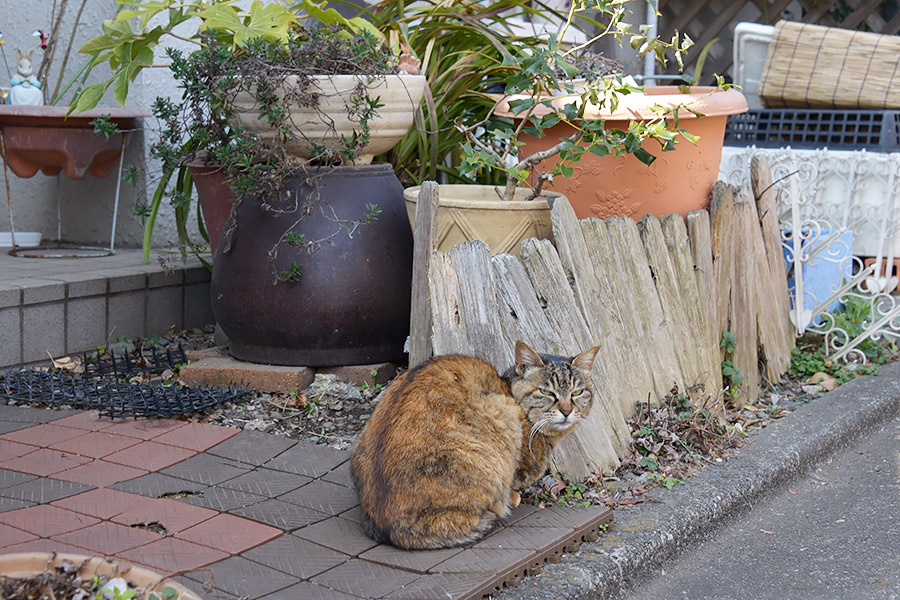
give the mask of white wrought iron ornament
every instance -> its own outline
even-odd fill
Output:
[[[749,174],[746,167],[754,154],[763,154],[768,159],[776,186],[783,247],[793,275],[791,319],[798,336],[808,332],[822,334],[830,359],[864,362],[866,358],[859,346],[867,340],[878,341],[885,337],[896,341],[900,336],[900,303],[890,294],[899,284],[892,270],[900,241],[900,155],[892,154],[819,150],[763,149],[751,148],[727,150],[720,173],[723,179],[735,185],[746,185]],[[815,268],[830,264],[838,266],[839,280],[816,293],[811,290],[810,275]],[[838,317],[828,308],[838,302],[864,308],[853,315],[857,320],[850,331],[842,325],[848,317]],[[853,254],[847,239],[846,232],[852,232]],[[854,254],[871,258],[869,266]]]

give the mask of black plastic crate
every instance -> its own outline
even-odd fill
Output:
[[[810,148],[816,149],[825,147],[836,150],[855,150],[864,149],[883,152],[900,151],[900,111],[886,110],[847,110],[778,108],[774,109],[754,109],[742,114],[728,116],[725,134],[725,146],[740,146]]]

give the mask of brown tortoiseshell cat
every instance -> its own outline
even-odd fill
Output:
[[[436,549],[468,544],[484,536],[498,518],[504,518],[519,501],[518,489],[533,482],[546,471],[553,448],[588,414],[592,403],[590,372],[599,347],[592,348],[571,359],[538,354],[522,341],[515,345],[516,364],[501,378],[490,364],[478,358],[456,355],[435,357],[402,375],[386,389],[353,450],[352,471],[364,517],[363,528],[372,539],[408,549]]]

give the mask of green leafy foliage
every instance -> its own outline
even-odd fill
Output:
[[[877,368],[873,365],[847,365],[838,361],[833,361],[826,356],[825,350],[821,345],[803,346],[792,349],[790,375],[795,378],[806,380],[818,373],[825,373],[836,380],[839,386],[861,375],[877,375]]]

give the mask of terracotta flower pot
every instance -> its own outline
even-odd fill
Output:
[[[438,250],[446,252],[457,243],[477,239],[485,241],[489,246],[492,254],[505,253],[519,254],[522,240],[532,237],[552,240],[552,228],[548,200],[563,195],[558,192],[546,192],[539,198],[530,201],[516,200],[506,202],[499,199],[502,189],[493,185],[439,185],[438,226]],[[420,186],[404,189],[404,197],[410,221],[414,228],[416,207]],[[530,190],[521,187],[516,193],[516,198],[523,198]]]
[[[652,165],[646,165],[632,155],[599,157],[588,153],[575,165],[572,178],[556,176],[551,187],[567,196],[579,218],[625,216],[638,220],[646,214],[661,216],[676,213],[686,216],[690,211],[707,207],[711,189],[718,176],[727,115],[747,112],[747,103],[743,95],[735,90],[713,92],[713,87],[693,87],[690,94],[682,94],[676,86],[645,87],[645,94],[631,94],[623,96],[616,111],[588,107],[584,117],[606,119],[606,127],[627,130],[630,121],[659,118],[653,106],[672,107],[684,105],[706,116],[700,118],[686,110],[679,110],[679,127],[700,138],[696,146],[680,136],[674,151],[662,152],[659,143],[652,140],[646,140],[642,147],[657,158]],[[520,156],[527,156],[550,147],[574,133],[572,127],[561,123],[547,130],[542,138],[523,135],[519,138],[524,144],[519,150]],[[550,158],[542,163],[549,167],[556,158]],[[509,112],[497,111],[501,116],[512,116]],[[563,98],[555,102],[562,106],[567,100]]]
[[[413,122],[415,110],[425,94],[426,77],[419,75],[389,75],[371,78],[353,75],[336,75],[332,76],[313,76],[315,89],[310,91],[319,94],[319,105],[314,107],[301,107],[291,102],[289,120],[298,138],[287,145],[287,151],[300,158],[309,159],[311,142],[325,146],[335,152],[339,150],[342,136],[350,137],[359,127],[358,119],[351,119],[352,99],[361,84],[365,86],[367,95],[385,105],[378,109],[378,116],[370,124],[370,140],[353,164],[360,165],[370,164],[373,157],[392,149],[406,133]],[[257,132],[264,139],[275,139],[276,133],[260,115],[255,98],[248,92],[241,92],[234,100],[235,119],[248,130]],[[297,85],[297,76],[289,76],[276,94],[282,99]]]
[[[199,161],[187,165],[191,173],[210,244],[211,255],[215,256],[220,238],[235,201],[235,194],[227,182],[226,174],[222,168]]]
[[[116,107],[100,108],[67,116],[68,107],[58,106],[22,106],[0,105],[0,128],[2,132],[4,149],[3,157],[10,169],[18,176],[24,178],[32,177],[39,170],[48,175],[56,175],[62,171],[71,179],[82,179],[88,171],[96,177],[104,177],[110,174],[117,165],[122,152],[123,132],[115,133],[107,139],[95,133],[91,121],[104,115],[110,115],[110,120],[124,130],[136,128],[138,118],[150,115],[146,111]]]
[[[155,593],[158,598],[163,599],[163,588],[171,588],[177,593],[176,600],[201,600],[199,596],[182,585],[167,579],[162,575],[145,568],[110,559],[73,554],[58,554],[54,557],[49,553],[28,552],[28,553],[0,554],[0,575],[15,578],[24,578],[39,574],[50,568],[58,567],[65,561],[70,561],[76,566],[82,565],[78,575],[89,579],[95,574],[101,576],[120,577],[146,593],[145,598],[149,598],[151,593]]]

